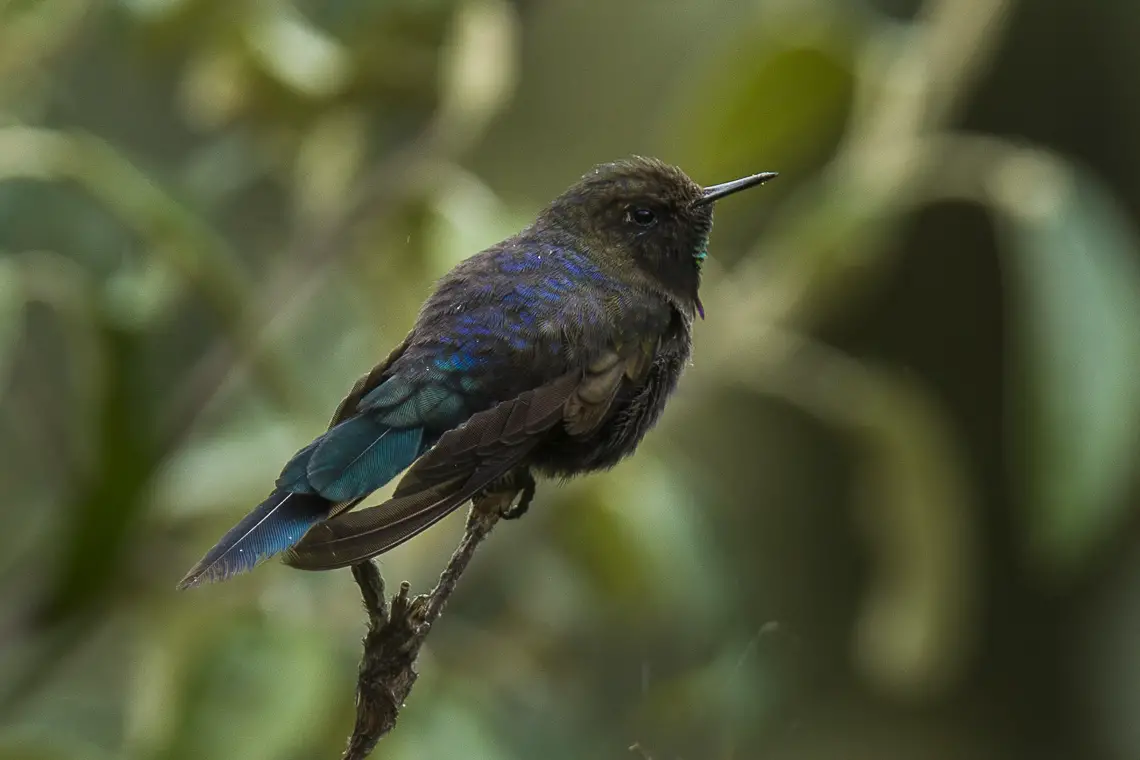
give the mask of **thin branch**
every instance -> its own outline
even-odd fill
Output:
[[[353,576],[360,589],[369,620],[358,677],[355,726],[342,760],[362,760],[368,757],[378,742],[395,727],[400,711],[418,676],[414,666],[421,647],[481,542],[485,539],[513,498],[513,494],[491,494],[473,503],[464,536],[441,575],[436,587],[426,595],[410,598],[410,585],[404,581],[388,607],[385,602],[384,582],[375,563],[369,561],[352,567]]]

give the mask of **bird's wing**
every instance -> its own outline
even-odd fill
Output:
[[[432,447],[441,435],[462,425],[472,413],[486,408],[487,385],[502,369],[484,354],[474,355],[466,351],[431,343],[397,349],[396,359],[385,363],[391,367],[374,371],[360,380],[338,410],[328,431],[296,455],[283,470],[276,487],[297,492],[315,492],[333,504],[327,516],[332,517],[351,508],[375,490],[383,486]]]
[[[451,401],[444,423],[448,428],[461,422],[466,409],[454,400],[460,392],[447,372],[429,374],[410,380],[390,376],[391,367],[404,353],[410,342],[411,335],[384,360],[358,381],[336,411],[328,431],[296,453],[285,466],[267,498],[221,538],[179,583],[183,588],[228,577],[252,569],[256,564],[294,545],[313,526],[356,505],[366,495],[400,473],[426,449],[422,417],[440,419],[440,401]]]
[[[415,333],[411,331],[399,345],[392,350],[386,358],[367,373],[359,378],[348,394],[340,403],[335,411],[329,424],[330,429],[355,414],[362,399],[385,380],[385,375],[397,359],[401,357],[409,345]]]
[[[573,372],[477,414],[444,436],[407,471],[390,500],[371,508],[340,515],[313,528],[286,556],[286,563],[301,569],[324,570],[356,564],[387,551],[425,530],[526,460],[527,456],[549,432],[561,424],[570,436],[587,436],[606,420],[620,389],[626,381],[640,382],[648,371],[656,345],[656,340],[609,351],[582,371]]]

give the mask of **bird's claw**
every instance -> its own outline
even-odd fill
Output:
[[[503,511],[501,515],[503,519],[511,520],[520,518],[526,513],[535,494],[536,489],[536,485],[532,477],[528,474],[517,493],[518,497],[517,502],[512,498]]]

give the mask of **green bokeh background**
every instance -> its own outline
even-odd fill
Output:
[[[0,0],[0,760],[284,760],[337,757],[350,730],[363,613],[348,571],[306,575],[272,563],[229,583],[178,594],[174,583],[213,541],[263,496],[285,458],[315,435],[354,380],[402,337],[435,279],[460,259],[512,232],[591,165],[637,152],[677,163],[706,185],[764,169],[781,172],[778,182],[719,205],[692,365],[663,421],[634,459],[606,474],[543,489],[525,520],[501,524],[483,546],[429,641],[399,727],[375,752],[381,758],[744,760],[967,758],[1131,760],[1140,756],[1140,521],[1135,465],[1140,457],[1140,89],[1140,4],[1132,0],[244,0]],[[459,515],[383,558],[384,577],[428,589],[463,530]]]

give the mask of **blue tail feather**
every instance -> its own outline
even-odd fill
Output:
[[[307,462],[307,481],[317,493],[332,502],[344,502],[358,499],[383,486],[407,467],[419,456],[424,433],[422,428],[392,428],[370,415],[362,415],[342,423],[325,434]]]
[[[436,386],[416,387],[390,381],[369,395],[370,402],[392,404],[368,409],[340,423],[297,452],[281,471],[272,494],[230,530],[182,580],[180,589],[224,579],[249,570],[263,560],[294,546],[311,527],[326,519],[336,505],[349,505],[388,483],[411,464],[439,437],[433,426],[445,428],[458,423],[464,416],[463,400],[453,392]]]
[[[331,504],[325,499],[311,493],[297,493],[278,489],[222,537],[218,543],[189,571],[179,584],[182,589],[196,586],[202,583],[224,580],[234,575],[248,571],[260,562],[291,547],[298,542],[311,527],[327,517]]]
[[[308,481],[307,467],[312,455],[324,437],[320,437],[298,451],[284,467],[275,484],[275,488],[282,491],[310,494],[316,491]]]

